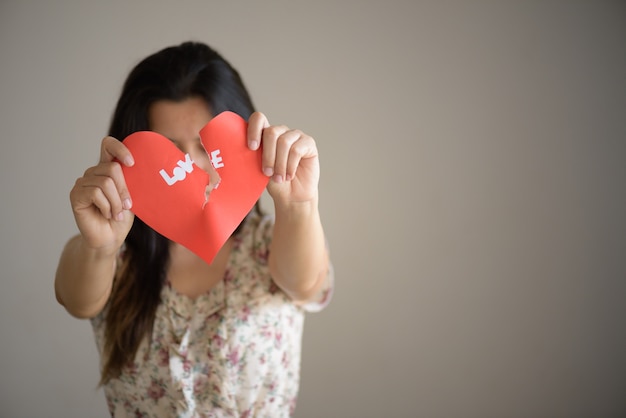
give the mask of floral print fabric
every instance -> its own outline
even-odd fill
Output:
[[[326,284],[315,301],[303,306],[297,306],[272,282],[267,265],[268,251],[273,224],[273,218],[250,214],[247,218],[233,246],[224,277],[212,290],[194,300],[177,292],[167,283],[162,290],[162,301],[157,310],[151,341],[145,338],[140,346],[133,364],[126,368],[120,378],[111,380],[104,388],[111,415],[117,417],[286,417],[293,414],[299,385],[301,343],[305,311],[317,311],[326,306],[331,297],[333,277],[332,268],[328,275]],[[92,321],[99,351],[103,346],[105,310]]]

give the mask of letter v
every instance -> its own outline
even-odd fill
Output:
[[[189,154],[185,154],[185,160],[184,162],[179,160],[177,164],[182,168],[188,173],[189,173],[194,170],[193,169],[193,162]]]

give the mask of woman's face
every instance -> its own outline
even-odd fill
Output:
[[[171,140],[183,153],[189,154],[194,163],[209,174],[210,182],[207,188],[207,197],[211,190],[219,184],[219,176],[211,163],[208,155],[201,142],[199,131],[213,118],[208,105],[202,98],[193,97],[180,101],[161,100],[155,102],[150,106],[148,114],[149,120],[149,126],[151,130],[160,134]]]

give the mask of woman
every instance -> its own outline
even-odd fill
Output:
[[[298,388],[301,341],[304,312],[322,309],[329,302],[332,285],[332,273],[318,208],[319,161],[315,140],[300,131],[270,124],[264,115],[256,111],[238,74],[219,54],[204,44],[189,42],[157,52],[143,60],[129,73],[112,119],[110,134],[101,143],[100,161],[77,180],[69,196],[80,234],[70,240],[62,252],[55,280],[56,299],[74,317],[91,319],[102,362],[102,382],[111,414],[117,416],[287,416],[293,413]],[[183,153],[189,153],[196,165],[210,173],[214,171],[197,133],[212,117],[229,109],[248,121],[247,137],[249,149],[261,151],[263,171],[270,179],[267,189],[274,202],[275,217],[264,216],[257,205],[229,238],[210,265],[184,247],[161,236],[132,214],[132,198],[126,186],[121,165],[132,166],[135,158],[120,140],[138,130],[153,130],[172,140]]]

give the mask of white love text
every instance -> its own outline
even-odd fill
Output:
[[[185,179],[187,174],[193,172],[193,162],[189,154],[186,154],[184,161],[179,160],[176,167],[174,168],[171,176],[164,170],[166,169],[161,169],[159,173],[168,185],[171,186],[178,181],[181,181]]]
[[[214,168],[216,169],[224,167],[224,164],[221,156],[220,155],[220,151],[218,148],[217,150],[211,151],[210,156],[211,162]]]

